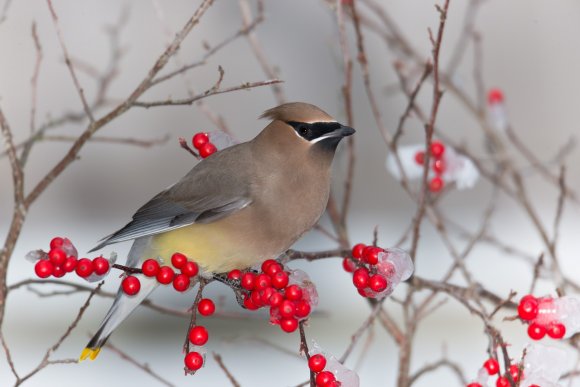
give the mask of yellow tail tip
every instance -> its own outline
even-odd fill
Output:
[[[97,357],[101,350],[101,348],[91,349],[93,348],[84,348],[79,358],[80,361],[87,360],[85,359],[90,358],[90,360],[94,360]]]

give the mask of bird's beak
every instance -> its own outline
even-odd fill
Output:
[[[347,126],[341,125],[341,127],[335,130],[324,135],[325,138],[336,137],[345,137],[353,135],[356,131],[352,128]]]

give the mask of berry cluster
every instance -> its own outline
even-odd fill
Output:
[[[188,290],[191,285],[191,278],[196,276],[199,272],[198,264],[188,259],[184,254],[178,253],[174,253],[171,258],[171,263],[173,267],[181,271],[177,275],[172,267],[167,265],[161,266],[157,260],[153,259],[147,259],[142,264],[141,271],[147,277],[154,277],[161,284],[166,285],[172,283],[175,290],[182,292]],[[124,278],[121,285],[124,293],[131,296],[135,295],[140,291],[141,285],[138,277],[131,275]]]
[[[352,280],[360,295],[364,297],[375,298],[381,298],[392,293],[395,287],[401,282],[409,278],[413,271],[413,265],[408,254],[404,251],[396,248],[386,249],[374,246],[366,246],[365,244],[359,243],[352,248],[352,258],[347,257],[343,259],[343,267],[345,271],[353,274]]]
[[[566,333],[566,328],[565,321],[570,319],[571,315],[571,311],[578,311],[578,301],[565,297],[554,299],[550,297],[537,298],[532,295],[526,295],[520,301],[518,308],[518,314],[521,319],[530,323],[528,327],[528,334],[531,339],[536,340],[541,340],[546,334],[553,339],[560,339],[564,337]],[[577,314],[574,320],[578,320]]]
[[[429,190],[432,192],[439,192],[444,186],[444,181],[442,177],[443,174],[446,170],[446,162],[444,158],[445,148],[444,144],[438,141],[432,141],[430,149],[431,158],[430,160],[431,164],[431,168],[435,175],[429,182]],[[425,160],[425,151],[418,151],[415,155],[415,162],[420,165],[423,165]]]
[[[330,371],[325,369],[327,362],[326,357],[321,354],[316,354],[309,357],[308,364],[309,368],[315,375],[315,379],[316,387],[338,387],[342,385],[336,378],[334,374]]]
[[[203,346],[207,343],[209,336],[207,329],[203,326],[199,325],[195,325],[189,330],[188,337],[190,343],[197,347]],[[188,372],[196,371],[202,367],[204,363],[204,357],[197,351],[189,351],[184,358],[184,363]],[[197,312],[203,316],[211,316],[215,311],[215,304],[211,299],[204,298],[198,303]]]
[[[217,151],[217,147],[211,142],[208,134],[204,132],[199,132],[194,135],[192,139],[192,144],[198,151],[201,158],[205,158],[209,156]]]
[[[51,276],[58,278],[62,277],[67,273],[75,271],[78,276],[87,279],[92,276],[100,278],[108,273],[111,267],[109,260],[101,256],[92,259],[86,258],[77,259],[78,254],[76,249],[69,239],[60,237],[55,237],[50,242],[50,249],[47,254],[41,251],[31,252],[37,260],[34,268],[36,275],[41,278],[47,278]]]
[[[500,368],[499,363],[495,358],[490,358],[484,362],[483,366],[479,371],[477,380],[468,384],[467,387],[478,387],[487,386],[487,381],[491,375],[498,375],[496,382],[496,387],[510,387],[509,379],[505,376],[500,375]],[[511,364],[508,371],[509,372],[514,382],[517,382],[524,377],[523,372],[520,366],[515,364]],[[529,386],[533,387],[534,385]]]
[[[242,300],[246,309],[255,310],[266,306],[270,307],[270,320],[272,324],[279,325],[282,330],[289,333],[297,329],[299,321],[306,319],[310,315],[312,308],[317,302],[317,296],[315,288],[304,273],[298,270],[290,272],[284,270],[283,266],[272,258],[263,262],[259,273],[249,272],[243,272],[239,270],[233,270],[228,273],[228,279],[239,281],[241,288],[246,290]]]

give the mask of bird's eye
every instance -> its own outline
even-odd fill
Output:
[[[299,127],[298,132],[302,137],[306,136],[308,132],[308,128],[304,126],[300,126],[302,127]]]

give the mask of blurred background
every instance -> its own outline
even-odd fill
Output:
[[[28,251],[46,247],[53,236],[67,236],[83,255],[99,239],[124,225],[139,206],[186,173],[196,161],[178,146],[177,138],[218,129],[197,106],[133,109],[101,130],[100,135],[150,140],[168,137],[168,142],[150,148],[89,142],[75,161],[32,207],[10,264],[9,284],[33,276],[33,265],[23,258]],[[542,161],[550,159],[578,133],[580,51],[575,37],[580,36],[580,5],[577,1],[483,0],[474,24],[481,37],[483,55],[480,63],[485,85],[503,89],[513,128]],[[103,72],[108,66],[111,50],[105,26],[116,23],[125,8],[129,15],[118,36],[125,53],[109,92],[112,103],[126,98],[200,2],[196,1],[53,1],[70,55]],[[278,71],[287,100],[312,102],[344,122],[341,88],[344,82],[335,13],[324,1],[266,1],[264,21],[255,30],[264,54]],[[82,112],[82,106],[69,74],[46,2],[13,1],[6,9],[5,19],[0,25],[0,103],[18,143],[30,136],[31,78],[36,57],[30,26],[36,21],[43,57],[38,84],[37,126],[66,112]],[[357,160],[349,224],[351,240],[369,243],[377,225],[380,246],[391,246],[399,239],[416,212],[416,206],[384,168],[387,150],[372,117],[359,66],[355,62],[353,92]],[[305,360],[267,345],[264,340],[298,354],[298,334],[286,334],[268,324],[266,312],[257,312],[244,319],[203,318],[211,334],[207,349],[221,354],[226,365],[242,386],[294,386],[307,380]],[[229,382],[210,356],[205,368],[192,377],[184,377],[181,348],[189,321],[140,308],[112,335],[111,342],[177,385],[226,386]],[[18,371],[23,375],[35,366],[76,315],[86,295],[41,298],[23,288],[10,294],[3,328]],[[291,267],[305,269],[317,285],[321,304],[307,331],[308,337],[339,358],[350,342],[350,337],[369,315],[369,305],[359,297],[337,258],[312,263],[292,262]],[[474,377],[486,356],[487,339],[481,323],[455,302],[449,301],[421,324],[413,349],[412,370],[439,359],[442,353],[461,364],[467,377]],[[186,84],[199,92],[211,87],[218,77],[218,64],[225,69],[224,87],[267,79],[245,38],[240,38],[210,58],[206,64],[149,91],[142,100],[187,97]],[[85,386],[157,385],[155,380],[106,349],[95,362],[49,367],[26,383],[32,386]],[[236,32],[242,24],[238,1],[216,1],[182,45],[178,58],[169,63],[166,72],[201,58],[207,48]],[[266,124],[256,119],[262,111],[277,104],[269,87],[211,97],[203,101],[214,112],[221,115],[239,140],[249,140]],[[530,266],[487,245],[478,245],[467,263],[477,280],[504,297],[511,289],[526,293],[532,276]],[[392,65],[397,58],[376,35],[366,32],[365,39],[373,86],[386,127],[393,131],[408,101],[397,89],[398,81]],[[397,346],[377,324],[364,351],[364,338],[346,364],[359,372],[362,386],[394,386],[397,373]],[[416,51],[426,59],[432,52],[426,28],[437,29],[439,18],[432,1],[384,1],[379,2],[391,15]],[[520,208],[509,199],[501,196],[490,229],[491,234],[533,256],[538,256],[544,245]],[[438,119],[439,130],[485,159],[483,134],[474,118],[450,92],[443,97]],[[473,189],[449,193],[439,205],[443,213],[469,230],[477,230],[492,187],[482,180]],[[425,220],[419,245],[417,273],[426,278],[440,279],[452,261],[433,227]],[[76,358],[110,306],[111,299],[95,298],[76,330],[52,358]],[[558,250],[563,269],[578,280],[578,206],[566,204]],[[33,149],[26,171],[27,191],[65,154],[71,143],[43,142]],[[537,176],[529,175],[529,192],[542,220],[551,231],[558,192]],[[441,58],[445,68],[461,34],[468,1],[451,1]],[[12,184],[8,160],[0,157],[0,236],[7,232],[12,209]],[[474,51],[471,42],[453,80],[462,88],[473,93]],[[180,295],[165,287],[152,296],[159,304],[185,309],[192,301],[194,290]],[[206,289],[210,297],[221,302],[221,311],[241,312],[230,291],[216,282]],[[519,323],[498,323],[515,356],[527,340]],[[331,240],[313,230],[296,245],[297,249],[320,250],[336,247]],[[417,380],[416,386],[457,385],[457,378],[445,368]],[[578,191],[580,157],[576,151],[567,159],[567,185]],[[410,144],[422,141],[424,134],[421,122],[410,119],[402,143]],[[79,79],[91,101],[96,91],[96,81],[81,70]],[[335,162],[336,187],[340,190],[347,158],[342,151]],[[3,353],[0,357],[0,386],[14,383]],[[51,134],[77,135],[85,128],[84,122],[60,127]],[[418,99],[427,112],[430,106],[432,87],[428,81]],[[130,245],[126,243],[107,247],[102,253],[117,252],[122,263]],[[389,299],[384,305],[400,320],[400,307]],[[103,288],[113,292],[120,282],[112,274]],[[348,22],[349,48],[357,53],[352,26]],[[553,284],[540,282],[540,291],[554,293]],[[404,284],[393,295],[404,296]],[[578,359],[569,356],[571,368]]]

